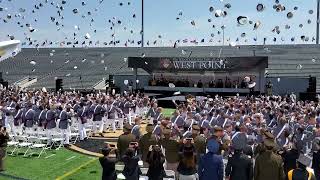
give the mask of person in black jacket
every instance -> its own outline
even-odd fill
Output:
[[[115,150],[113,149],[108,145],[106,147],[102,149],[102,154],[105,156],[99,158],[99,161],[103,169],[102,178],[102,180],[116,180],[117,178],[116,170],[115,169],[115,165],[117,161],[117,158],[112,158],[109,156],[111,151]],[[117,154],[116,152],[115,154]]]
[[[225,175],[227,180],[229,179],[234,180],[252,180],[253,178],[253,162],[251,158],[248,155],[244,154],[242,148],[239,148],[235,146],[234,149],[235,147],[234,153],[229,155],[228,162],[225,171]]]
[[[142,173],[139,166],[138,167],[138,163],[140,159],[137,155],[136,157],[135,154],[136,150],[133,148],[129,147],[125,153],[125,154],[122,159],[123,163],[124,161],[125,166],[122,173],[125,176],[126,180],[139,180],[139,177]]]
[[[310,165],[311,161],[311,159],[305,155],[304,154],[300,154],[298,159],[297,160],[297,168],[289,171],[288,174],[288,180],[316,180],[316,179],[313,173],[306,168]]]
[[[317,180],[320,180],[320,139],[316,139],[315,141],[317,141],[315,144],[317,151],[316,150],[313,154],[312,167],[314,169],[314,173]]]
[[[179,172],[179,179],[195,179],[196,177],[197,170],[196,167],[197,161],[196,163],[196,158],[194,146],[189,142],[185,142],[183,146],[181,155],[181,159],[179,163],[177,169],[178,174]],[[185,141],[189,141],[191,140],[187,140]]]
[[[147,174],[149,180],[161,180],[166,176],[165,171],[163,165],[165,161],[165,158],[162,152],[160,147],[157,145],[151,145],[149,151],[147,155],[147,162],[149,165],[149,166]]]
[[[284,165],[283,164],[284,168],[284,172],[286,175],[287,176],[289,171],[296,168],[296,162],[299,157],[301,149],[302,148],[298,148],[296,143],[294,144],[293,144],[292,148],[286,151],[285,150],[283,154],[282,154]]]

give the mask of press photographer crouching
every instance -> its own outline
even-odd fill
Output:
[[[0,126],[0,172],[3,171],[4,171],[3,161],[6,155],[6,151],[7,143],[9,139],[9,136],[7,132],[6,131],[6,127]]]

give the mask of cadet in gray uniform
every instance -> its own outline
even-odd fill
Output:
[[[68,106],[66,110],[65,110],[61,107],[59,107],[59,111],[60,111],[58,116],[59,122],[59,127],[61,130],[62,136],[64,139],[63,145],[67,146],[69,145],[70,136],[71,132],[70,126],[71,120],[70,108]]]

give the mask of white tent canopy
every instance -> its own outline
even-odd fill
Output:
[[[8,58],[16,56],[21,50],[21,45],[20,47],[21,42],[18,40],[12,40],[10,41],[4,41],[0,42],[0,62]]]

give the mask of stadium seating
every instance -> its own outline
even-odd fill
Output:
[[[75,89],[91,89],[94,84],[106,77],[110,74],[115,75],[132,75],[132,71],[124,60],[125,57],[134,56],[141,56],[142,52],[148,57],[187,57],[190,53],[185,54],[180,53],[182,49],[188,52],[192,52],[192,57],[219,57],[221,49],[221,57],[240,56],[269,56],[268,77],[307,77],[310,75],[320,78],[320,73],[318,70],[320,66],[319,60],[315,58],[319,56],[318,45],[271,45],[269,46],[240,46],[240,48],[234,47],[189,47],[171,48],[169,47],[153,48],[56,48],[52,49],[48,48],[38,49],[32,48],[22,49],[22,52],[15,57],[4,61],[0,63],[0,72],[3,72],[4,79],[11,84],[25,77],[30,76],[38,78],[38,82],[32,85],[30,88],[54,88],[55,82],[55,78],[62,78],[64,81],[64,89]],[[148,74],[142,70],[138,70],[139,76]],[[34,65],[29,62],[33,60],[37,63]],[[298,65],[303,66],[300,69]]]

